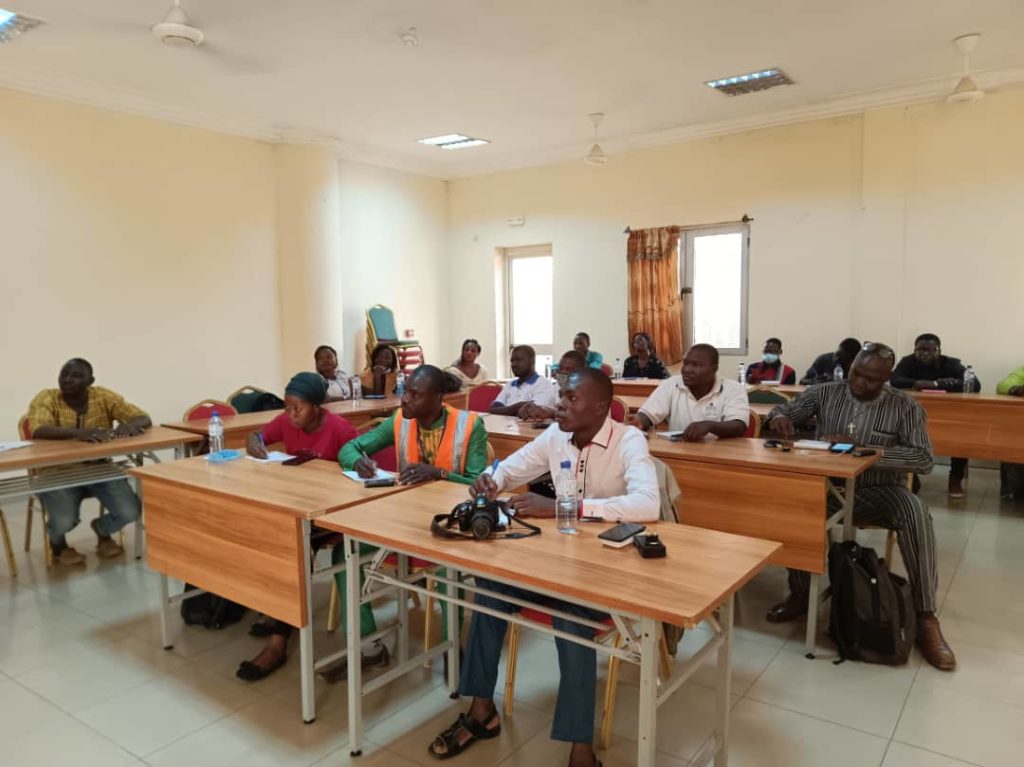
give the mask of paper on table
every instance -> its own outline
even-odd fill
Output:
[[[30,441],[10,441],[6,442],[0,442],[0,452],[30,446],[34,443]]]
[[[266,458],[258,458],[251,455],[245,456],[250,460],[261,463],[269,463],[282,462],[291,459],[293,456],[280,451],[269,451]]]
[[[671,440],[675,437],[679,437],[683,435],[684,431],[682,430],[672,430],[668,431],[662,431],[654,432],[655,436],[659,437],[663,439]]]
[[[793,443],[793,448],[799,449],[830,450],[832,443],[827,441],[818,440],[802,439]]]
[[[370,480],[392,479],[398,476],[394,473],[377,468],[375,476],[369,478],[365,478],[359,475],[357,471],[343,471],[344,476],[356,482],[363,483]]]

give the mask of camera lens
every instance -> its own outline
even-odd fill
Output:
[[[478,539],[485,539],[491,536],[492,530],[492,522],[487,516],[481,515],[476,515],[472,521],[472,529],[474,536]]]

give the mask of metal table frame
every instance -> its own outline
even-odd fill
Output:
[[[360,646],[358,606],[381,595],[372,585],[381,584],[391,589],[420,593],[449,603],[447,614],[448,639],[410,659],[406,615],[408,602],[399,594],[399,634],[396,666],[364,685],[360,664],[349,664],[348,695],[350,754],[361,755],[363,740],[362,698],[421,665],[424,661],[449,651],[448,684],[452,697],[457,697],[459,674],[459,644],[458,607],[489,614],[526,627],[581,644],[640,666],[640,687],[638,765],[655,764],[657,708],[697,671],[711,653],[717,653],[716,720],[715,732],[691,761],[694,766],[714,759],[715,767],[725,767],[728,760],[728,726],[731,691],[730,675],[734,598],[731,594],[719,609],[719,615],[706,620],[714,636],[687,661],[678,662],[670,679],[658,679],[660,621],[656,619],[573,598],[573,602],[610,614],[624,642],[620,648],[568,634],[516,614],[506,614],[460,597],[460,591],[484,594],[604,630],[608,626],[465,583],[463,577],[477,574],[499,582],[521,587],[548,597],[565,600],[564,596],[554,591],[437,561],[437,567],[447,569],[447,578],[429,574],[428,579],[448,585],[445,594],[418,584],[424,573],[408,574],[408,553],[393,545],[382,546],[366,571],[366,585],[360,589],[358,577],[347,579],[347,648]],[[359,560],[359,539],[346,533],[344,543],[346,565],[355,573]],[[393,576],[379,569],[385,557],[390,553],[398,554],[398,574]]]

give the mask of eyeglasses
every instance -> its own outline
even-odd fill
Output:
[[[862,352],[874,354],[887,359],[895,359],[895,354],[892,348],[884,344],[876,342],[865,342],[862,347]]]

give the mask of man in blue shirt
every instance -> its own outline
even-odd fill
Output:
[[[597,369],[601,369],[603,362],[603,354],[590,350],[590,338],[587,333],[582,331],[577,333],[574,339],[573,346],[574,350],[584,355],[587,367]]]
[[[518,415],[521,409],[529,403],[553,410],[557,402],[557,391],[550,381],[540,376],[535,370],[536,354],[532,346],[516,346],[512,351],[510,361],[514,378],[505,385],[499,395],[490,405],[489,413],[503,415]]]

